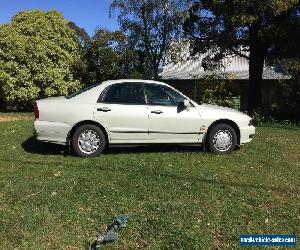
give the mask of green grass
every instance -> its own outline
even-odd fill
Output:
[[[239,249],[239,234],[286,234],[295,233],[300,237],[300,170],[300,127],[262,127],[257,129],[257,134],[253,141],[228,156],[221,156],[204,153],[198,148],[186,147],[134,148],[112,149],[106,154],[97,158],[85,159],[63,154],[63,147],[35,142],[31,139],[32,127],[32,120],[0,122],[1,139],[0,144],[0,249],[87,249],[97,230],[110,223],[115,215],[127,213],[130,217],[127,227],[119,233],[119,240],[102,248],[107,249]]]

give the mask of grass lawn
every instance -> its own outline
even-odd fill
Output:
[[[300,127],[260,127],[254,140],[229,156],[220,156],[202,152],[199,148],[187,147],[134,148],[112,149],[106,154],[97,158],[85,159],[63,154],[63,147],[35,142],[30,138],[32,133],[32,119],[0,122],[1,139],[0,144],[0,249],[86,249],[93,240],[97,230],[112,222],[115,215],[126,214],[130,216],[127,227],[119,233],[119,240],[102,248],[107,249],[239,249],[239,234],[288,234],[295,233],[300,238]]]

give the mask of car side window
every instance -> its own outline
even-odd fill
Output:
[[[163,88],[170,97],[172,105],[177,106],[182,103],[184,102],[185,98],[184,96],[183,96],[179,93],[173,89],[167,86],[162,86]]]
[[[106,95],[102,98],[102,102],[106,103],[110,103],[131,104],[145,104],[145,100],[144,89],[142,84],[122,83],[120,84],[115,84],[109,87],[105,94]]]
[[[173,106],[177,106],[184,101],[185,98],[176,91],[171,88],[168,87],[163,85],[146,84],[145,87],[145,94],[147,99],[147,103],[151,105],[160,105]]]

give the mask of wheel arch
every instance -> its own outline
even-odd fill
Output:
[[[105,128],[99,123],[95,121],[91,120],[84,120],[82,121],[81,121],[75,124],[69,132],[66,139],[67,145],[70,145],[70,142],[76,129],[82,125],[84,125],[89,124],[94,125],[98,127],[103,131],[108,143],[109,143],[109,137],[107,132]]]
[[[230,126],[235,130],[237,137],[237,145],[240,145],[240,130],[238,126],[234,121],[227,119],[221,119],[214,121],[208,128],[206,134],[205,139],[204,137],[204,142],[207,143],[207,139],[209,134],[213,128],[215,126],[219,124],[225,124]]]

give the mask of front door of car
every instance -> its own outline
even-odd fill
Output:
[[[149,138],[152,142],[163,143],[169,142],[178,143],[194,143],[198,142],[202,139],[203,135],[200,131],[201,124],[200,115],[196,107],[191,104],[189,110],[184,108],[183,104],[185,97],[175,90],[165,85],[153,84],[145,84],[145,94],[148,106],[149,124]]]
[[[100,97],[98,102],[95,106],[94,115],[96,120],[98,121],[109,130],[110,140],[114,143],[126,143],[130,142],[137,143],[148,139],[148,110],[145,102],[145,98],[143,84],[133,82],[135,83],[117,83],[110,86],[104,90],[104,94]]]

